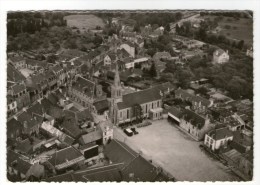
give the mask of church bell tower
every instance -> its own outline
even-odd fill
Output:
[[[114,83],[111,86],[111,96],[109,109],[109,113],[112,123],[116,125],[118,124],[118,108],[117,104],[118,102],[122,102],[122,89],[119,74],[118,70],[118,66],[116,62],[116,67],[114,79]]]

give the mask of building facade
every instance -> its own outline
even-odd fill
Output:
[[[213,54],[213,64],[221,64],[225,63],[229,61],[229,55],[227,50],[225,53],[225,51],[221,49],[217,49]]]
[[[233,135],[231,131],[226,127],[224,127],[222,128],[214,129],[209,132],[205,135],[204,144],[208,147],[213,151],[220,149],[222,147],[223,147],[227,146],[228,142],[229,141],[233,140]]]
[[[127,122],[135,120],[137,116],[141,116],[143,118],[147,118],[151,115],[155,115],[157,117],[151,119],[157,119],[161,117],[159,113],[163,110],[161,108],[159,112],[158,111],[162,106],[162,96],[157,88],[152,88],[123,95],[118,70],[118,66],[115,73],[114,83],[111,87],[111,96],[109,108],[109,112],[112,123],[117,125],[121,123]],[[136,115],[136,112],[139,112],[140,115]],[[151,110],[155,114],[150,114]],[[135,110],[136,108],[140,110]]]

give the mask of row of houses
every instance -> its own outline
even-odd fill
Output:
[[[140,155],[135,152],[125,144],[121,142],[113,139],[110,143],[105,146],[104,151],[104,155],[108,158],[109,162],[108,164],[102,166],[90,168],[81,168],[75,171],[71,171],[63,174],[54,176],[46,179],[45,181],[50,182],[88,182],[98,181],[101,182],[108,182],[114,181],[118,182],[123,181],[143,181],[150,182],[175,180],[162,171],[162,168],[156,167],[150,162],[146,160]],[[80,164],[82,161],[82,155],[71,147],[65,149],[58,154],[63,161],[58,161],[58,165],[63,166],[69,163],[64,159],[72,159],[68,161],[72,161],[80,166]],[[53,161],[50,163],[55,163]]]

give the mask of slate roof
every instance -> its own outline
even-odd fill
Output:
[[[80,141],[83,143],[81,144],[86,144],[97,141],[98,140],[102,139],[102,131],[99,129],[96,130],[81,136],[80,139]]]
[[[41,87],[42,84],[47,85],[47,81],[46,74],[44,73],[38,73],[38,74],[30,76],[30,77],[26,79],[26,83],[27,81],[26,85],[30,87]]]
[[[28,113],[27,112],[23,112],[17,117],[18,121],[20,121],[22,125],[25,123],[27,123],[27,129],[29,129],[37,125],[42,123],[43,119],[43,117],[39,116],[36,115],[32,116]]]
[[[69,146],[69,147],[59,150],[54,153],[49,161],[53,166],[56,166],[67,162],[68,161],[72,161],[70,160],[76,159],[83,156],[77,149],[72,146]]]
[[[110,53],[112,52],[108,53],[109,58],[112,60],[116,60],[116,56],[117,57],[115,53]]]
[[[13,118],[8,121],[7,122],[7,137],[10,138],[11,138],[11,136],[14,132],[15,134],[17,130],[22,130],[23,127],[21,123]]]
[[[98,167],[87,168],[87,169],[75,171],[76,172],[69,172],[64,174],[51,177],[45,180],[45,181],[50,182],[91,182],[96,181],[100,182],[111,181],[115,181],[117,182],[122,180],[122,177],[120,173],[121,163],[117,164],[114,164]]]
[[[123,179],[126,181],[135,181],[148,182],[152,182],[156,179],[157,175],[157,170],[155,166],[154,166],[149,162],[145,160],[142,156],[138,156],[127,166],[122,170],[123,175]],[[130,174],[133,174],[133,177],[130,177]]]
[[[160,100],[161,98],[161,96],[157,89],[153,88],[152,88],[136,92],[123,95],[122,102],[118,102],[117,104],[119,109],[120,110],[131,107],[136,104],[140,104],[147,103],[153,101]]]
[[[252,146],[253,142],[253,139],[250,137],[244,134],[239,131],[235,131],[234,133],[233,131],[233,137],[234,135],[233,141],[243,146]]]
[[[107,99],[103,100],[100,101],[94,102],[94,104],[93,104],[98,112],[102,112],[109,109],[109,104]]]
[[[90,121],[94,121],[92,120],[94,119],[92,114],[91,113],[88,109],[85,109],[81,111],[77,111],[76,114],[75,114],[78,121],[85,121],[83,120],[88,121],[86,120]]]
[[[74,181],[73,172],[69,172],[64,174],[54,176],[46,179],[46,180],[43,181],[50,182],[70,182]]]
[[[84,182],[89,181],[91,182],[96,181],[101,182],[110,181],[115,181],[117,182],[122,181],[122,177],[120,171],[121,166],[122,168],[122,163],[118,163],[116,164],[112,164],[104,166],[91,168],[87,168],[86,170],[82,170],[76,171],[73,175],[76,182]]]
[[[170,109],[168,111],[168,112],[178,118],[181,118],[182,114],[182,111],[176,107],[174,106],[170,107]]]
[[[9,63],[7,65],[7,80],[10,81],[19,82],[24,81],[27,79],[16,69],[15,69],[13,65]]]
[[[72,87],[77,90],[86,94],[90,97],[92,97],[94,94],[95,83],[91,81],[79,76],[76,81],[75,83],[72,83]]]
[[[205,106],[206,106],[206,107],[210,105],[210,101],[202,97],[193,95],[182,89],[178,89],[175,91],[175,95],[178,96],[180,96],[180,94],[182,98],[186,100],[187,99],[191,101],[200,102]]]
[[[204,118],[192,111],[187,109],[184,109],[182,113],[182,118],[185,120],[189,122],[194,126],[198,127],[200,130],[205,124],[205,118]]]
[[[45,113],[45,109],[43,105],[44,104],[42,104],[38,102],[35,103],[28,108],[27,111],[30,115],[36,114],[39,115],[43,115]],[[47,106],[46,108],[48,108]]]
[[[131,57],[131,56],[123,47],[122,49],[118,49],[117,52],[117,54],[122,55],[122,58]]]
[[[75,117],[66,117],[63,122],[62,125],[63,130],[64,128],[64,132],[65,132],[74,138],[76,138],[82,134],[82,131],[77,124],[76,121]]]
[[[10,166],[14,166],[12,167],[21,173],[24,174],[26,174],[31,167],[32,166],[31,164],[27,162],[20,158],[23,156],[11,150],[8,150],[7,153],[7,165]],[[16,163],[13,163],[14,162]]]
[[[124,163],[124,167],[128,165],[134,159],[139,155],[130,148],[128,146],[121,142],[116,140],[112,140],[109,144],[105,145],[104,152],[105,156],[106,156],[114,163]]]
[[[229,137],[233,136],[232,132],[226,127],[221,127],[223,128],[214,129],[210,131],[207,135],[208,135],[215,140],[220,140],[226,138],[224,137]]]
[[[110,143],[105,146],[104,153],[113,163],[123,163],[121,167],[120,167],[122,175],[122,180],[125,181],[139,181],[146,182],[148,181],[153,182],[157,180],[166,180],[164,181],[170,180],[162,173],[157,171],[156,167],[141,156],[139,155],[126,145],[125,144],[121,142],[116,140],[112,140]]]

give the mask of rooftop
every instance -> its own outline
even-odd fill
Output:
[[[189,99],[191,101],[201,102],[203,105],[208,107],[211,103],[210,101],[204,98],[199,96],[193,95],[182,89],[177,89],[175,92],[176,96],[180,96],[181,94],[181,97],[185,99]]]
[[[161,99],[161,95],[160,94],[156,88],[151,88],[149,89],[148,89],[131,93],[123,95],[123,101],[118,103],[117,103],[119,110],[120,110],[131,107],[136,104],[140,104],[147,103],[153,101],[159,100]]]
[[[83,143],[81,144],[86,144],[94,142],[98,140],[102,139],[102,133],[100,129],[98,129],[96,130],[81,136],[80,139],[80,141]]]
[[[77,149],[72,146],[69,146],[69,147],[59,150],[54,153],[49,161],[53,166],[55,166],[65,163],[69,161],[71,161],[80,157],[82,157],[82,154]]]
[[[91,81],[80,76],[78,76],[76,80],[76,82],[72,83],[72,87],[75,89],[76,89],[81,92],[83,92],[89,96],[92,97],[94,95],[94,91],[95,83]]]
[[[139,155],[135,152],[125,144],[121,142],[116,140],[112,140],[110,143],[105,146],[104,153],[113,163],[124,163],[124,166],[126,166],[134,159]]]
[[[205,122],[205,118],[203,118],[203,117],[188,109],[184,109],[182,113],[182,115],[183,119],[189,122],[193,125],[199,128],[200,129],[204,126]]]
[[[215,129],[214,129],[209,132],[208,135],[215,140],[219,140],[223,139],[227,137],[232,137],[233,135],[231,131],[226,127],[221,128]]]

